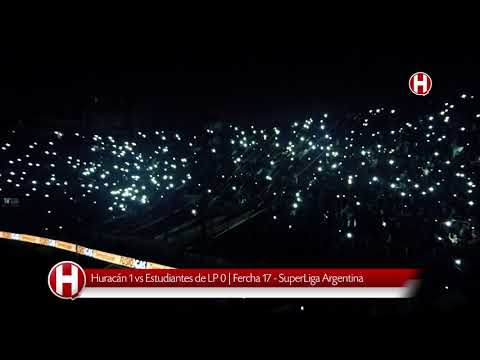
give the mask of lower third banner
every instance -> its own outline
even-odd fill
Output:
[[[53,267],[49,275],[49,286],[53,293],[59,297],[72,299],[77,297],[84,298],[408,298],[414,296],[420,282],[418,269],[247,269],[87,269],[83,270],[79,265],[71,262],[62,262]]]

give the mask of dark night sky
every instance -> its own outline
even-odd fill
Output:
[[[407,83],[409,76],[415,71],[426,71],[433,77],[433,89],[429,100],[441,100],[459,90],[478,90],[480,57],[478,50],[471,48],[412,48],[293,46],[231,46],[197,43],[142,46],[67,46],[38,44],[21,48],[1,49],[0,90],[3,114],[11,118],[20,117],[33,120],[42,116],[63,116],[80,112],[93,94],[114,109],[124,109],[125,104],[160,118],[182,118],[186,124],[208,118],[256,121],[266,120],[289,121],[325,111],[336,113],[359,110],[385,103],[403,105],[420,100],[408,93]]]

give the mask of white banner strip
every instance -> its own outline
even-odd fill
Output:
[[[84,289],[79,296],[81,298],[409,298],[414,295],[416,286],[411,285],[404,287],[320,287],[304,288],[250,288],[228,287],[213,287],[207,288],[203,287],[193,288],[164,288],[160,287],[150,288],[114,288],[88,287]]]

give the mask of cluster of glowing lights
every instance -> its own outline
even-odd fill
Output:
[[[435,116],[429,115],[416,119],[403,120],[399,109],[373,108],[342,131],[329,126],[330,118],[326,113],[318,120],[309,119],[295,122],[287,129],[231,126],[220,135],[226,143],[223,147],[212,141],[218,135],[216,130],[208,129],[200,136],[210,138],[203,154],[212,158],[208,164],[198,162],[200,145],[196,135],[190,139],[180,134],[161,131],[138,131],[132,138],[124,139],[96,134],[92,136],[83,134],[54,131],[47,136],[26,143],[16,140],[15,132],[7,135],[4,141],[0,140],[1,150],[0,192],[6,194],[14,189],[27,197],[39,197],[56,201],[61,197],[75,203],[82,201],[104,207],[106,212],[114,216],[156,203],[187,184],[191,184],[198,193],[205,192],[213,196],[232,195],[241,207],[263,199],[274,198],[280,209],[286,203],[289,211],[278,210],[271,218],[291,230],[294,217],[299,215],[313,188],[323,189],[324,185],[337,186],[337,200],[363,210],[368,202],[359,200],[366,194],[373,196],[392,196],[403,208],[414,207],[416,202],[437,206],[445,197],[454,199],[454,206],[472,210],[478,202],[475,182],[478,176],[471,160],[474,149],[470,146],[473,136],[472,120],[456,114],[457,108],[451,103],[445,103]],[[232,167],[211,178],[204,185],[193,181],[205,168],[225,159],[231,161]],[[355,237],[354,226],[346,225],[340,230],[349,240]],[[456,222],[446,218],[443,222],[444,228],[453,229]],[[193,218],[198,216],[198,203],[187,210]],[[385,118],[392,119],[388,126],[381,123]],[[469,97],[461,96],[462,102],[467,102]],[[473,118],[478,119],[480,114],[476,113]],[[317,215],[324,219],[326,213]]]

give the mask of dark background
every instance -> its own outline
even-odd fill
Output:
[[[92,110],[93,98],[97,97],[96,107],[119,114],[134,114],[141,127],[143,120],[145,126],[182,127],[195,126],[199,123],[218,120],[251,123],[289,122],[328,111],[340,116],[384,104],[415,106],[436,99],[444,99],[462,90],[476,91],[480,78],[480,56],[477,47],[384,47],[380,46],[348,47],[336,47],[313,44],[307,46],[298,44],[283,45],[266,43],[261,45],[233,44],[229,42],[190,41],[157,41],[144,44],[86,43],[66,43],[39,42],[0,49],[0,111],[3,119],[2,123],[21,120],[28,124],[42,125],[46,118],[71,120],[81,118],[83,111]],[[407,86],[409,76],[416,71],[426,71],[433,78],[433,90],[428,98],[416,97],[409,93]]]
[[[139,125],[173,128],[195,128],[207,122],[219,120],[252,124],[286,123],[327,112],[339,117],[383,105],[407,107],[413,111],[426,103],[443,101],[465,90],[479,97],[480,71],[480,53],[476,47],[385,47],[381,46],[347,47],[334,47],[321,44],[280,46],[268,43],[257,45],[214,43],[208,41],[166,42],[160,40],[143,45],[113,44],[107,41],[100,44],[39,42],[0,48],[0,128],[6,128],[21,121],[25,125],[44,127],[47,119],[54,118],[61,122],[79,119],[96,104],[104,110],[121,115],[126,113],[138,115]],[[27,283],[47,293],[45,275],[39,272],[34,279],[31,274],[39,268],[48,268],[58,260],[54,255],[23,249],[29,253],[22,260],[30,265],[9,279],[6,288],[15,289],[20,282],[29,279]],[[416,71],[426,71],[433,78],[433,88],[429,97],[416,97],[408,91],[408,78]],[[219,309],[218,304],[190,303],[182,302],[174,304],[163,302],[160,313],[165,315],[171,310],[193,311]],[[17,264],[17,248],[3,252],[4,265],[2,273],[6,280],[8,269]],[[271,307],[271,303],[257,302],[246,309]],[[347,313],[354,306],[362,307],[346,301],[342,308]],[[104,303],[103,309],[109,308],[113,317],[121,306],[110,308],[110,304]],[[22,286],[21,299],[28,304],[28,291]],[[17,295],[8,296],[10,305],[19,304]],[[73,310],[72,306],[62,303],[63,310]],[[44,302],[32,302],[33,306],[45,306]],[[292,304],[293,312],[297,314],[298,304]],[[61,304],[50,297],[46,302]],[[64,254],[60,254],[61,260],[65,260]]]

